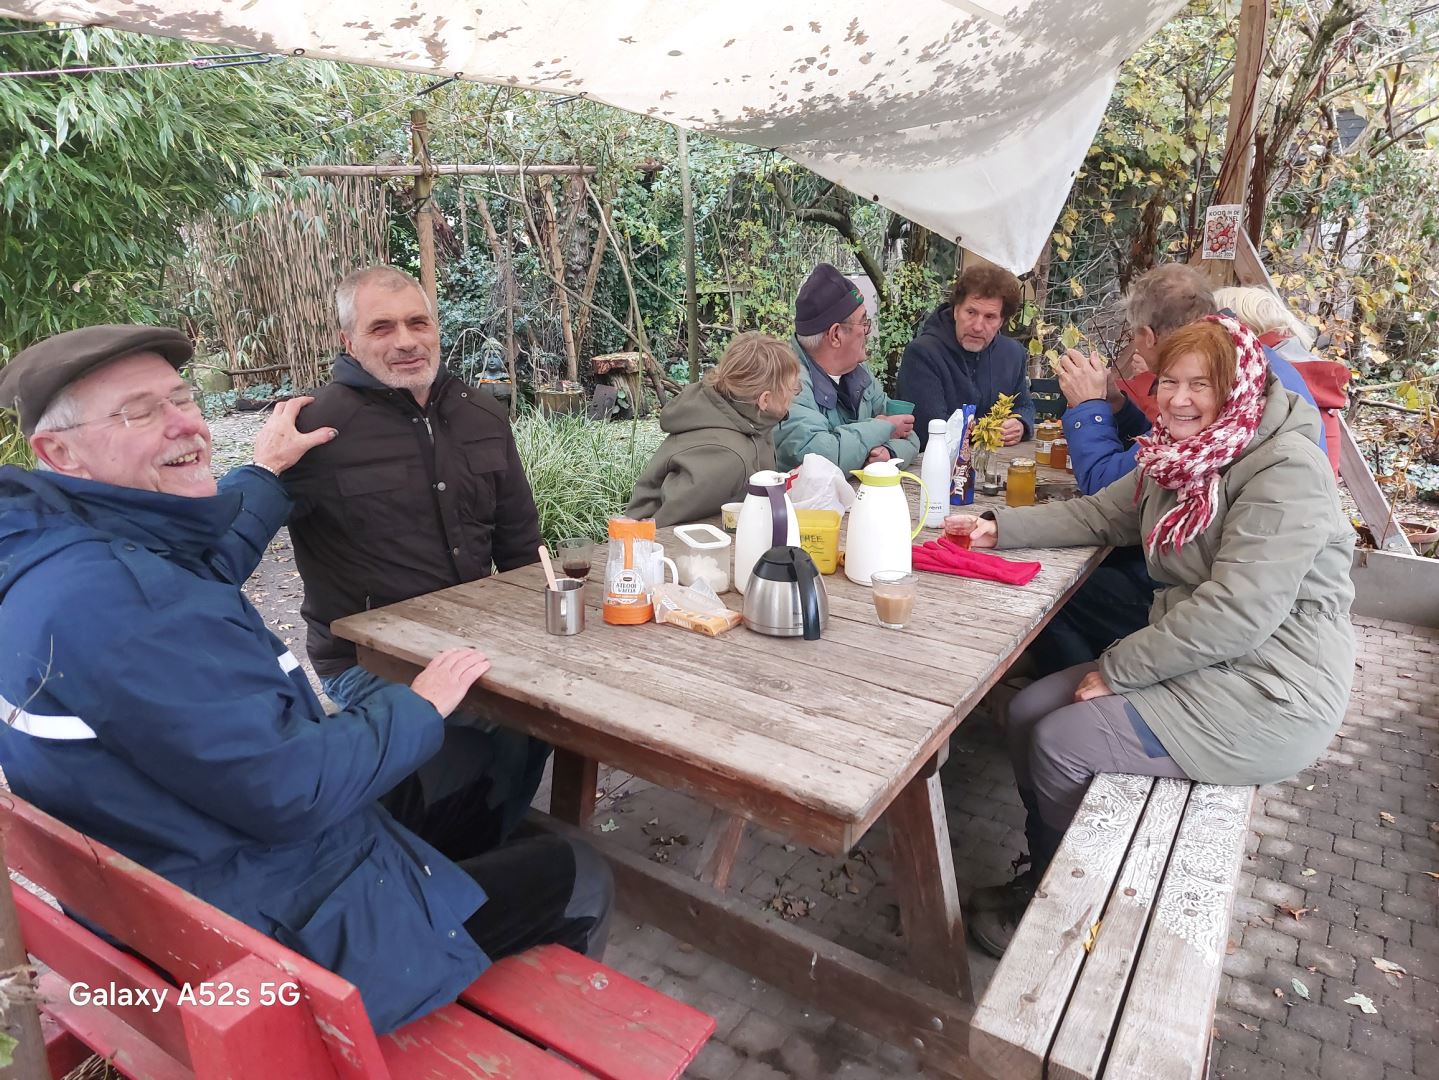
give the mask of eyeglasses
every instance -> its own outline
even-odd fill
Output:
[[[128,404],[109,414],[76,423],[60,430],[70,430],[107,421],[118,420],[129,430],[150,428],[163,417],[164,407],[167,403],[183,414],[200,415],[201,408],[194,391],[188,387],[177,391],[166,397],[146,399]]]
[[[867,314],[858,322],[845,321],[838,324],[840,326],[852,328],[860,328],[865,335],[869,334],[873,325],[872,319]]]

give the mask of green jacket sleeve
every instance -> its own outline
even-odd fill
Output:
[[[1090,545],[1129,546],[1141,543],[1140,508],[1134,497],[1136,481],[1135,474],[1128,474],[1092,495],[1077,499],[1023,508],[1000,508],[995,511],[998,548],[1061,547]]]
[[[890,452],[893,458],[903,458],[907,464],[912,464],[920,452],[921,438],[917,425],[908,437],[902,438],[890,438],[883,444]],[[877,381],[874,386],[878,398],[873,403],[873,415],[891,415],[894,411],[889,398],[879,387]]]
[[[1218,550],[1207,580],[1166,611],[1157,621],[1116,643],[1099,661],[1104,679],[1116,692],[1137,689],[1246,655],[1270,638],[1293,609],[1301,584],[1330,537],[1323,524],[1331,518],[1333,492],[1317,447],[1297,439],[1277,445],[1278,452],[1237,490],[1222,523]]]
[[[723,503],[741,498],[749,474],[743,457],[730,448],[714,443],[689,448],[671,457],[668,470],[660,483],[658,508],[654,514],[657,526],[662,527],[699,521],[717,515]]]
[[[873,419],[844,424],[832,429],[828,417],[815,404],[812,393],[802,393],[792,402],[787,419],[775,429],[777,467],[782,470],[792,469],[800,464],[806,454],[818,454],[835,462],[843,471],[862,468],[871,450],[886,443],[895,430],[888,422]]]

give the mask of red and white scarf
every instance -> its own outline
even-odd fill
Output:
[[[1155,421],[1151,434],[1138,438],[1136,502],[1146,476],[1165,489],[1179,492],[1179,502],[1160,518],[1146,539],[1146,550],[1153,555],[1166,548],[1176,551],[1207,528],[1215,515],[1220,470],[1232,463],[1252,440],[1264,411],[1268,365],[1258,338],[1239,322],[1225,315],[1205,316],[1229,332],[1237,351],[1235,382],[1215,421],[1196,435],[1177,440],[1167,428],[1162,415]]]

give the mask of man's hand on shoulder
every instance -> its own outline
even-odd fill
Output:
[[[256,437],[252,459],[254,464],[278,476],[295,464],[312,448],[332,440],[339,434],[335,428],[326,427],[308,433],[300,432],[295,425],[300,411],[314,400],[311,396],[301,396],[280,402]]]

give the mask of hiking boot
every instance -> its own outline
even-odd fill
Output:
[[[970,906],[973,913],[968,921],[968,930],[975,943],[986,953],[998,959],[1002,957],[1014,935],[1023,916],[1038,887],[1039,876],[1032,871],[1027,871],[1006,884],[977,890],[971,899]]]

